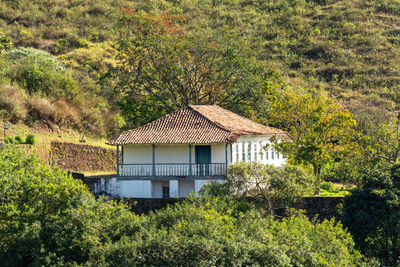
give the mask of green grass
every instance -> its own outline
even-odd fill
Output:
[[[47,129],[43,129],[43,127],[29,127],[23,123],[19,123],[15,125],[11,124],[10,130],[7,131],[6,134],[11,137],[20,136],[24,138],[29,134],[34,134],[37,141],[37,145],[49,145],[53,141],[69,142],[83,144],[98,146],[108,148],[113,148],[105,143],[109,140],[103,138],[99,138],[93,137],[89,135],[85,135],[86,142],[83,143],[79,141],[82,139],[82,134],[76,131],[68,129],[65,129],[57,131],[52,131]]]
[[[350,190],[355,187],[354,185],[342,184],[339,183],[323,182],[321,186],[321,189],[320,196],[325,197],[343,197],[347,195],[351,194],[351,192]],[[325,188],[324,186],[325,184]]]

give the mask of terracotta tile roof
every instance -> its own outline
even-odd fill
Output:
[[[283,131],[254,122],[227,110],[215,105],[192,105],[183,108],[138,128],[126,131],[112,138],[107,144],[113,145],[136,144],[186,144],[190,143],[194,144],[217,143],[231,143],[235,141],[242,135],[260,135],[283,134]]]

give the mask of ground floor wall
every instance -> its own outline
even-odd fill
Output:
[[[102,194],[106,194],[118,198],[183,198],[188,196],[192,192],[198,193],[203,185],[209,182],[215,181],[220,183],[224,180],[166,180],[162,181],[140,180],[117,180],[116,178],[108,179],[101,179],[93,186],[93,192],[95,195]]]

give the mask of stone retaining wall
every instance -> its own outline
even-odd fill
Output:
[[[316,215],[320,220],[335,218],[339,220],[340,216],[337,209],[339,205],[343,199],[343,197],[301,197],[297,203],[294,208],[304,210],[305,214],[308,218],[313,219]],[[176,199],[166,199],[144,198],[133,198],[129,199],[120,199],[131,206],[132,211],[138,214],[145,214],[151,211],[155,211],[184,200],[184,198]],[[284,212],[279,214],[280,215],[285,216]],[[249,201],[253,201],[251,198]]]
[[[52,160],[52,165],[57,166],[63,170],[69,171],[90,172],[108,172],[116,173],[116,153],[115,149],[109,149],[101,147],[81,144],[53,141],[51,145],[50,151]]]

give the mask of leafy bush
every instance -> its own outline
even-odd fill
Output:
[[[96,201],[87,189],[80,181],[73,179],[64,172],[46,166],[34,156],[27,156],[22,151],[10,148],[0,150],[0,260],[4,266],[39,265],[60,265],[85,262],[91,258],[95,260],[101,257],[101,245],[113,238],[118,241],[120,235],[127,235],[126,229],[131,233],[136,232],[135,223],[138,219],[124,207],[113,202]]]
[[[352,194],[346,197],[343,205],[342,214],[342,221],[345,227],[347,227],[354,238],[357,248],[361,250],[367,257],[374,257],[380,260],[383,266],[399,266],[400,262],[399,256],[400,252],[400,223],[400,165],[394,165],[390,171],[385,170],[371,171],[364,177],[365,181],[363,187],[352,191]]]
[[[8,56],[10,59],[11,66],[10,71],[10,75],[11,79],[27,90],[30,93],[36,93],[38,92],[43,93],[49,96],[55,96],[59,97],[62,96],[72,98],[76,94],[77,88],[76,82],[72,78],[66,71],[64,66],[59,62],[57,58],[44,51],[31,48],[17,48],[19,49],[14,49],[8,52]]]
[[[15,136],[14,140],[15,138],[15,141],[16,144],[20,144],[24,143],[22,137],[20,136]]]
[[[14,139],[11,137],[6,137],[5,142],[7,144],[14,144]]]
[[[34,145],[36,141],[35,135],[31,134],[28,134],[26,138],[25,144],[27,144]]]
[[[271,214],[275,210],[288,207],[295,202],[298,197],[306,195],[312,194],[315,188],[315,176],[307,171],[298,166],[286,165],[279,167],[271,165],[266,165],[255,162],[248,163],[244,162],[237,162],[229,167],[227,178],[222,185],[212,184],[204,188],[202,193],[211,193],[211,195],[240,196],[249,196],[259,198]]]
[[[252,210],[232,216],[237,209],[234,203],[216,198],[201,198],[188,201],[150,214],[144,218],[143,225],[144,232],[140,233],[141,237],[131,238],[125,237],[108,247],[105,253],[106,262],[113,265],[126,266],[138,265],[143,266],[289,266],[340,266],[359,264],[360,254],[353,249],[354,245],[350,235],[338,224],[333,221],[325,221],[321,223],[313,223],[303,216],[287,218],[281,221],[275,220],[271,217],[263,217],[257,212]],[[341,253],[346,256],[340,257]]]
[[[329,191],[332,191],[334,188],[334,184],[331,182],[322,182],[321,185],[321,189]]]
[[[10,36],[4,33],[2,28],[0,28],[0,53],[1,53],[12,48],[13,46],[12,40]]]

